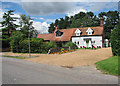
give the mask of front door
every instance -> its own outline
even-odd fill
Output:
[[[89,40],[86,40],[86,46],[88,49],[89,45]]]

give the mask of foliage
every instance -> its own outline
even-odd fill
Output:
[[[17,18],[16,17],[12,17],[13,14],[14,16],[13,12],[15,11],[11,10],[6,13],[4,13],[3,17],[4,21],[0,22],[2,26],[3,27],[4,27],[2,30],[4,35],[5,32],[8,32],[6,33],[9,37],[10,36],[10,32],[12,32],[12,31],[17,29],[15,28],[19,26],[15,24],[14,21],[16,21]]]
[[[57,44],[53,41],[46,43],[46,46],[45,46],[47,49],[48,50],[51,48],[56,48],[57,46]]]
[[[31,50],[31,53],[47,53],[50,48],[57,47],[57,46],[55,42],[48,42],[48,43],[44,43],[44,40],[40,38],[32,38],[30,39],[30,50]],[[18,42],[19,43],[19,50],[17,51],[16,47],[18,44],[13,41],[13,42],[11,42],[12,51],[15,53],[18,52],[18,53],[28,53],[29,52],[29,48],[28,47],[29,47],[28,45],[28,39],[24,39],[24,40]],[[14,44],[13,43],[14,43]],[[12,45],[13,44],[13,45]],[[14,45],[14,46],[13,45]]]
[[[100,26],[100,17],[103,17],[104,21],[104,27],[105,35],[105,39],[110,39],[111,32],[112,28],[113,30],[116,24],[117,26],[119,18],[119,14],[118,11],[114,11],[102,12],[98,14],[98,18],[95,14],[94,16],[94,13],[90,11],[91,12],[84,13],[86,12],[81,12],[77,14],[76,14],[73,16],[67,17],[69,16],[65,16],[65,18],[60,18],[59,20],[57,19],[56,18],[55,23],[51,23],[48,31],[49,33],[53,33],[55,29],[55,26],[58,26],[59,29],[76,28],[83,27],[91,27]]]
[[[33,22],[31,18],[29,17],[31,16],[21,15],[20,18],[20,26],[21,24],[20,30],[24,35],[25,33],[27,38],[30,32],[30,37],[34,37],[35,35],[35,38],[38,33],[37,30],[35,30],[33,26]]]
[[[2,48],[6,48],[10,47],[10,43],[9,45],[10,41],[10,38],[6,38],[8,39],[0,39],[1,42],[2,40]]]
[[[112,56],[114,57],[111,57],[107,59],[97,62],[96,65],[97,69],[99,69],[106,73],[116,75],[120,75],[120,73],[118,71],[118,58],[120,57],[116,56]]]
[[[61,48],[61,52],[65,51],[64,50],[64,48]]]
[[[66,43],[65,46],[66,47],[70,47],[68,46],[73,47],[77,49],[78,48],[77,45],[70,41]]]
[[[31,53],[45,53],[46,52],[44,48],[44,46],[43,39],[38,38],[40,39],[35,38],[31,38],[30,43],[31,48],[30,46]],[[26,39],[20,42],[20,53],[28,53],[29,52],[28,43],[28,39]]]
[[[25,39],[25,35],[19,31],[16,31],[12,33],[10,45],[11,49],[11,51],[15,53],[18,52],[19,54],[20,50],[20,42],[24,40]]]
[[[4,21],[0,22],[2,29],[1,28],[0,32],[2,32],[2,38],[1,36],[2,39],[0,39],[1,40],[2,40],[2,44],[2,48],[6,48],[10,47],[10,43],[9,45],[10,39],[10,35],[12,31],[15,31],[18,26],[18,25],[15,24],[14,22],[15,22],[17,18],[16,17],[12,17],[13,14],[14,16],[13,12],[15,11],[11,10],[9,11],[4,13],[3,18],[3,20]]]
[[[119,55],[120,57],[120,22],[117,27],[112,31],[111,38],[111,44],[113,55],[118,56]]]

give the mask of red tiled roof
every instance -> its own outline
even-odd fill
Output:
[[[75,32],[77,28],[70,28],[72,29],[59,29],[59,31],[63,32],[63,35],[59,37],[56,37],[56,33],[54,33],[58,30],[53,31],[55,32],[51,34],[38,34],[37,38],[43,38],[44,40],[57,41],[70,41],[72,36],[76,36]],[[101,27],[90,27],[93,31],[94,31],[92,35],[103,35],[103,28]],[[88,34],[86,32],[89,27],[83,27],[85,28],[78,28],[82,33],[81,36],[84,36]]]
[[[74,29],[60,29],[59,31],[63,32],[63,35],[59,37],[56,37],[56,33],[54,33],[51,39],[51,41],[70,41],[72,35],[74,31]]]
[[[39,34],[38,33],[37,38],[43,38],[45,40],[51,40],[53,34]]]
[[[102,35],[103,33],[103,27],[90,27],[93,31],[94,31],[92,35]],[[81,36],[87,35],[87,32],[86,32],[89,27],[84,27],[82,28],[78,28],[81,32],[82,32]],[[76,36],[75,32],[74,31],[73,36]],[[76,29],[77,29],[77,28],[76,28]]]

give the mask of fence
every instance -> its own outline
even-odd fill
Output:
[[[51,48],[49,49],[48,54],[56,52],[61,52],[62,49],[67,50],[72,50],[76,48],[69,46],[71,47],[63,47]]]

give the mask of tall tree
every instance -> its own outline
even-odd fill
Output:
[[[2,40],[1,38],[2,42],[2,48],[6,48],[10,47],[9,41],[10,43],[10,37],[12,32],[15,31],[18,26],[19,25],[17,25],[13,22],[17,21],[15,20],[19,18],[15,17],[12,17],[13,14],[14,16],[13,12],[15,11],[11,10],[9,11],[4,13],[3,17],[3,21],[1,22],[0,22],[2,29],[1,28],[2,34],[2,38],[1,36]]]
[[[27,38],[30,33],[30,37],[33,37],[34,36],[34,32],[35,34],[36,32],[33,26],[33,22],[31,18],[29,17],[31,16],[21,15],[20,18],[20,22],[21,28],[20,29],[23,34],[27,34],[26,35]]]
[[[51,23],[49,28],[48,31],[49,33],[53,33],[55,29],[55,25],[52,23]]]
[[[16,20],[17,19],[19,18],[15,17],[12,17],[13,14],[14,16],[13,12],[15,11],[11,10],[9,11],[4,13],[3,17],[3,21],[1,22],[0,22],[3,28],[2,27],[2,32],[3,38],[7,38],[5,36],[6,34],[9,38],[11,33],[11,32],[15,30],[17,30],[15,29],[19,26],[14,23]]]

